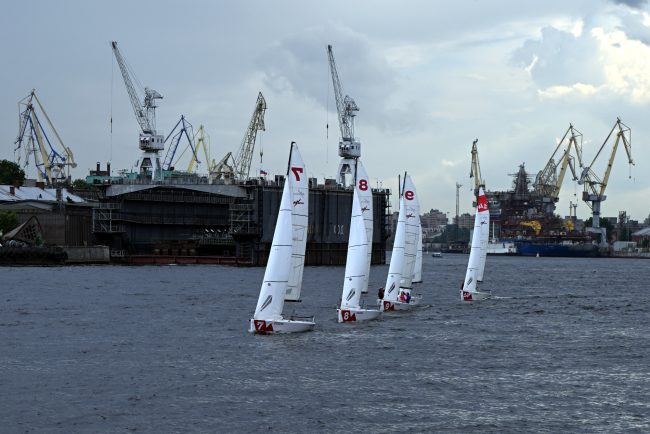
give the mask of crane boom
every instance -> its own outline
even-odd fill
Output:
[[[567,168],[571,169],[574,181],[578,180],[574,162],[575,158],[572,154],[573,149],[580,164],[582,164],[582,135],[571,123],[562,138],[557,144],[555,149],[545,166],[537,175],[534,184],[535,191],[543,197],[545,205],[545,212],[551,216],[555,210],[555,205],[559,199],[559,195],[563,181],[565,177]],[[564,145],[564,148],[557,163],[555,157]],[[558,174],[558,166],[560,170]]]
[[[345,141],[354,141],[354,117],[356,116],[355,112],[360,110],[359,109],[354,100],[348,95],[344,95],[338,73],[332,49],[332,45],[327,45],[330,69],[332,77],[334,91],[342,140]]]
[[[251,164],[258,130],[265,131],[264,117],[265,111],[267,107],[266,102],[261,92],[259,92],[253,113],[239,150],[235,160],[235,171],[238,178],[243,180],[248,178]],[[220,162],[222,167],[227,167],[227,159]]]
[[[360,142],[355,136],[354,119],[359,108],[353,98],[348,95],[344,95],[332,49],[332,45],[328,45],[327,48],[329,63],[337,109],[341,137],[339,143],[338,154],[342,159],[339,164],[338,183],[346,185],[346,175],[350,175],[352,179],[356,179],[356,160],[361,156],[360,149]]]
[[[141,104],[138,94],[133,84],[129,70],[125,60],[117,46],[117,42],[112,40],[111,44],[112,50],[121,72],[131,103],[136,119],[139,124],[141,131],[139,138],[139,147],[143,152],[140,164],[140,171],[142,175],[149,176],[153,179],[162,177],[162,168],[160,160],[159,151],[164,150],[164,137],[156,132],[155,118],[156,100],[162,99],[162,95],[152,89],[145,87],[144,92],[143,103]]]
[[[485,186],[481,173],[480,165],[479,160],[477,146],[478,139],[475,139],[473,142],[471,154],[472,156],[472,160],[470,174],[470,178],[474,178],[474,192],[475,196],[478,196],[479,188]]]
[[[162,96],[157,91],[145,87],[144,91],[145,95],[143,99],[143,104],[140,103],[138,94],[133,84],[126,62],[119,49],[116,41],[112,41],[111,46],[122,75],[136,118],[143,132],[144,133],[155,134],[155,117],[156,99],[162,99]]]

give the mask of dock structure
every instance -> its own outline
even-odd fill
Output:
[[[258,266],[266,264],[270,249],[284,181],[283,176],[277,176],[275,180],[253,179],[237,184],[211,183],[200,177],[189,179],[170,179],[163,182],[147,181],[112,183],[101,187],[99,202],[93,210],[93,233],[99,242],[110,247],[111,261],[131,263],[221,263]],[[321,185],[314,177],[310,181],[309,201],[310,205],[306,265],[345,265],[352,201],[352,189],[340,186],[333,180],[327,180]],[[373,190],[374,231],[372,260],[375,265],[385,263],[386,240],[389,235],[389,189]]]

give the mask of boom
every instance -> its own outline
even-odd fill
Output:
[[[327,45],[329,62],[338,114],[341,137],[344,142],[350,142],[354,140],[354,118],[359,109],[354,100],[354,99],[347,95],[344,96],[335,61],[332,49],[332,45]]]
[[[555,204],[559,199],[559,195],[566,172],[567,168],[570,168],[573,176],[573,180],[577,182],[578,178],[575,168],[574,158],[571,151],[574,150],[580,166],[582,166],[582,135],[571,123],[562,138],[558,143],[550,158],[545,166],[538,174],[534,183],[534,189],[542,196],[548,199],[546,211],[547,214],[553,214],[555,209]],[[555,157],[564,144],[566,144],[563,152],[560,158],[560,162],[559,166],[556,162]],[[559,175],[557,171],[558,166],[560,169]]]
[[[329,63],[337,109],[341,138],[339,142],[338,154],[342,159],[339,164],[338,179],[339,184],[347,185],[346,175],[350,175],[351,179],[356,179],[356,161],[360,156],[360,142],[355,136],[354,120],[356,113],[359,109],[354,99],[347,95],[344,95],[333,53],[332,46],[328,44],[327,48]]]
[[[484,181],[482,177],[481,172],[478,154],[477,145],[478,139],[475,139],[473,142],[471,154],[472,156],[472,160],[470,174],[470,178],[474,178],[474,193],[477,197],[479,192],[480,187],[485,187]]]
[[[145,95],[143,101],[144,105],[140,103],[138,94],[132,82],[128,68],[124,59],[117,45],[117,41],[112,41],[111,44],[116,60],[118,64],[137,120],[141,128],[144,133],[155,134],[155,117],[156,99],[162,99],[162,96],[155,90],[147,88],[144,89]]]
[[[120,51],[117,46],[117,42],[112,41],[111,46],[122,75],[131,103],[136,119],[139,124],[141,131],[139,138],[139,148],[144,151],[140,163],[140,173],[144,176],[149,176],[153,179],[162,178],[162,166],[160,160],[159,152],[164,149],[164,139],[163,135],[157,133],[156,129],[155,118],[156,100],[162,99],[162,95],[152,89],[145,87],[144,92],[143,103],[141,104],[138,94],[132,82],[128,66]]]
[[[264,117],[265,111],[267,107],[266,102],[261,92],[259,92],[256,103],[255,108],[241,144],[240,148],[236,157],[234,167],[237,177],[242,180],[247,179],[249,175],[257,133],[258,130],[265,131]],[[221,167],[228,167],[227,162],[228,158],[220,162]]]

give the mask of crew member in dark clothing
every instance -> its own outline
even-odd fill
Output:
[[[384,288],[382,287],[380,287],[378,291],[378,297],[379,299],[383,299],[384,295]]]

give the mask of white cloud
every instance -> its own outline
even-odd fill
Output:
[[[539,99],[549,99],[574,96],[588,96],[595,95],[598,91],[598,89],[592,85],[580,83],[577,83],[571,86],[552,86],[548,88],[538,90]]]

